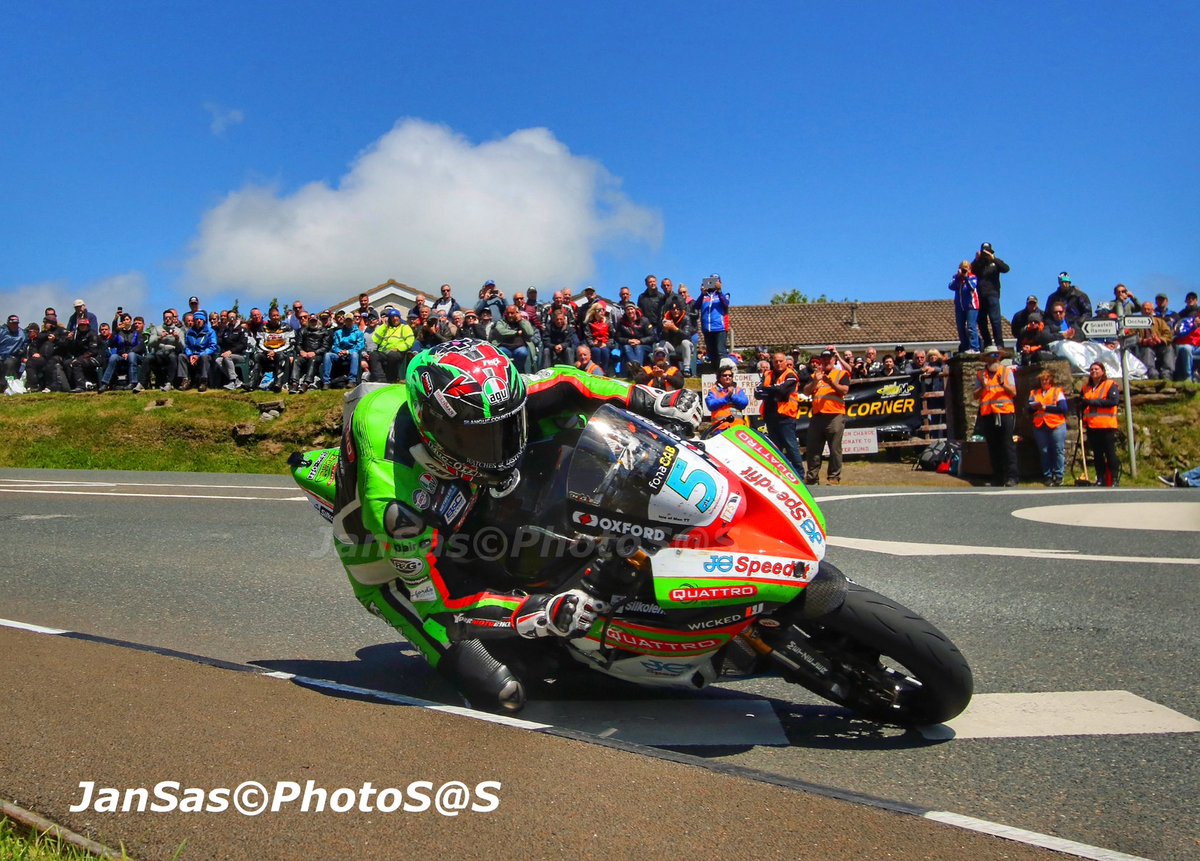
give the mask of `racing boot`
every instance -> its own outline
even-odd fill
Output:
[[[526,701],[525,686],[509,667],[496,658],[478,638],[455,642],[440,659],[437,668],[467,699],[474,708],[494,712],[515,713],[523,707]]]

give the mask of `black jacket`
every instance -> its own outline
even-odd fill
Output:
[[[1010,268],[1004,261],[997,257],[987,258],[979,253],[971,265],[971,270],[977,279],[977,290],[980,295],[998,296],[1001,290],[1000,275],[1009,272]]]
[[[69,338],[62,346],[63,350],[62,356],[67,359],[79,359],[88,357],[95,358],[100,356],[102,352],[106,352],[105,348],[101,343],[99,336],[90,330],[85,333],[77,328],[73,338]]]
[[[324,328],[313,329],[305,326],[296,333],[294,341],[296,353],[304,352],[325,353],[331,345],[332,337]]]
[[[653,329],[649,321],[644,317],[639,316],[635,323],[627,313],[621,320],[616,329],[616,340],[623,345],[628,345],[631,340],[639,340],[641,344],[647,346],[651,345],[654,335]]]
[[[51,329],[43,329],[37,339],[35,352],[48,359],[54,356],[66,356],[67,332],[63,327],[55,327]]]
[[[228,352],[234,355],[244,356],[252,352],[251,338],[241,323],[236,326],[222,328],[218,335],[218,353]]]
[[[637,298],[637,304],[643,315],[655,328],[659,325],[664,297],[662,291],[656,286],[652,292],[648,287]]]

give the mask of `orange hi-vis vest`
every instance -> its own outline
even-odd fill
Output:
[[[812,413],[834,415],[846,413],[846,407],[844,397],[833,387],[833,383],[841,384],[847,375],[845,371],[838,367],[833,367],[817,385],[812,394]]]
[[[733,415],[733,408],[730,402],[726,400],[725,404],[711,412],[711,422],[714,424],[727,419]],[[715,396],[719,397],[724,395],[724,389],[715,383],[710,388],[710,393]]]
[[[980,399],[980,416],[996,415],[1015,414],[1015,408],[1012,398],[1005,389],[1004,383],[1012,378],[1012,370],[1001,366],[995,375],[989,375],[985,369],[978,372],[978,378],[981,384]]]
[[[1091,401],[1108,399],[1115,381],[1106,379],[1097,386],[1092,388],[1090,382],[1084,385],[1082,396],[1085,402],[1083,417],[1084,423],[1088,429],[1117,429],[1117,406],[1099,406],[1086,403]]]
[[[775,379],[775,372],[772,368],[765,373],[763,380],[764,386],[770,387],[783,382],[790,378],[796,380],[797,385],[786,402],[777,404],[776,409],[778,415],[787,418],[797,419],[799,411],[799,376],[793,368],[787,368],[779,376],[778,380]],[[766,413],[766,407],[764,402],[764,416]]]
[[[1038,390],[1031,393],[1031,399],[1045,407],[1051,407],[1057,404],[1065,396],[1061,388],[1052,385],[1048,390]],[[1036,427],[1043,427],[1052,430],[1063,425],[1067,419],[1063,414],[1044,412],[1035,412],[1033,418],[1033,422]]]

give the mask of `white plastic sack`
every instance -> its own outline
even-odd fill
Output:
[[[13,377],[6,377],[6,394],[11,395],[19,395],[26,394],[27,390],[23,380]]]
[[[1066,340],[1052,342],[1048,348],[1053,354],[1067,360],[1075,371],[1085,374],[1092,363],[1098,361],[1103,365],[1109,378],[1118,379],[1122,378],[1119,353],[1094,342],[1078,342]],[[1129,371],[1130,379],[1145,379],[1147,375],[1147,368],[1138,358],[1127,351],[1126,356],[1126,365]]]

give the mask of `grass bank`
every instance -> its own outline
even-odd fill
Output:
[[[12,468],[102,469],[258,473],[283,474],[289,452],[336,445],[340,432],[343,391],[311,392],[299,397],[266,393],[241,394],[214,390],[201,394],[193,391],[162,393],[50,394],[0,398],[0,463]],[[1134,418],[1138,443],[1139,485],[1158,485],[1155,476],[1200,465],[1200,385],[1148,382],[1134,384]],[[917,449],[847,460],[844,476],[847,484],[909,484],[917,474],[905,475]],[[263,417],[264,409],[282,403],[282,414],[271,421]],[[1120,455],[1127,461],[1122,411]]]
[[[98,469],[262,473],[283,473],[288,452],[336,444],[340,430],[343,391],[317,392],[292,397],[270,393],[235,394],[222,391],[169,393],[41,394],[4,398],[0,403],[0,458],[7,467],[21,468]],[[280,417],[270,420],[263,418],[264,407],[280,403],[284,406]]]

